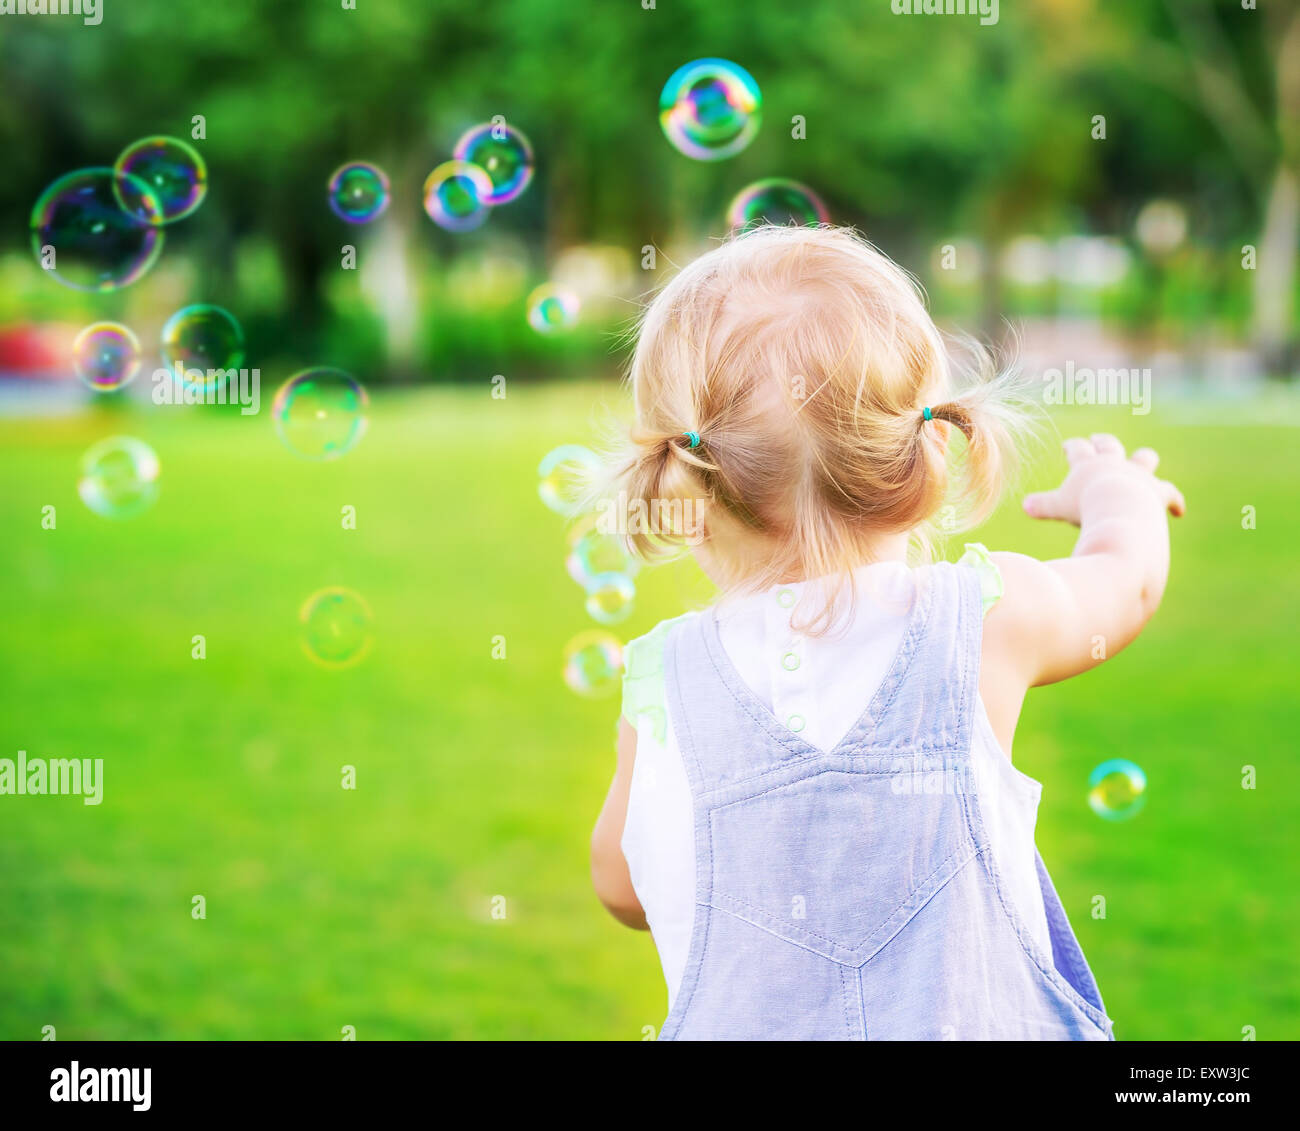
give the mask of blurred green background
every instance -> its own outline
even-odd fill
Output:
[[[887,1],[794,7],[775,2],[554,5],[541,0],[268,4],[108,0],[97,28],[65,16],[0,20],[0,217],[0,594],[0,756],[105,758],[105,801],[0,797],[0,1038],[217,1038],[450,1037],[640,1038],[663,1019],[665,993],[651,942],[606,918],[586,882],[586,841],[611,771],[615,702],[576,699],[559,678],[564,642],[592,625],[564,568],[565,526],[536,500],[537,460],[627,414],[617,379],[638,300],[725,231],[726,202],[747,182],[776,174],[800,179],[923,281],[941,326],[1018,344],[1024,367],[1149,365],[1153,409],[1061,407],[1051,421],[1062,434],[1104,429],[1156,448],[1189,500],[1164,608],[1135,648],[1092,675],[1031,695],[1017,737],[1017,764],[1045,783],[1038,838],[1123,1039],[1300,1037],[1295,652],[1296,337],[1300,199],[1300,16],[1293,4],[1066,0],[1002,6],[999,22],[891,15]],[[46,184],[70,169],[110,163],[130,140],[158,132],[188,138],[194,114],[205,116],[210,195],[139,284],[104,296],[65,291],[40,271],[29,249],[28,212]],[[264,386],[261,415],[147,403],[159,327],[176,308],[216,301],[239,318]],[[500,114],[529,134],[538,158],[534,185],[474,233],[443,233],[420,210],[420,185],[466,127]],[[693,163],[666,144],[656,117],[660,86],[682,62],[715,54],[743,64],[763,89],[764,128],[746,152],[718,164]],[[276,384],[310,363],[348,368],[372,391],[370,433],[338,463],[301,463],[277,442],[268,407]],[[78,460],[89,445],[122,432],[149,442],[163,464],[158,504],[125,523],[101,520],[77,499]],[[374,610],[374,651],[356,668],[325,672],[303,657],[296,614],[306,596],[330,584],[357,589]],[[120,395],[94,398],[67,372],[66,349],[81,324],[102,317],[126,320],[146,343],[146,373]],[[390,211],[368,228],[344,226],[325,205],[329,173],[353,158],[378,161],[394,184]],[[1105,824],[1086,807],[1087,772],[1111,756],[1139,762],[1150,779],[1147,808],[1131,823]],[[684,562],[642,575],[625,640],[709,596]],[[551,278],[582,294],[582,317],[569,334],[537,335],[524,319],[527,292]],[[1065,555],[1070,533],[1022,520],[1013,502],[976,536],[993,547]],[[1047,486],[1064,466],[1052,443],[1031,458],[1024,489]],[[340,269],[342,245],[358,247],[358,271]],[[358,789],[340,789],[342,766],[357,766]],[[193,635],[207,636],[207,660],[190,659]],[[207,920],[190,918],[193,895],[206,896]]]

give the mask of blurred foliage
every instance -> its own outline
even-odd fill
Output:
[[[1154,196],[1183,202],[1198,253],[1166,267],[1155,284],[1141,271],[1101,305],[1127,327],[1146,324],[1152,302],[1173,322],[1198,326],[1211,314],[1239,333],[1248,315],[1239,257],[1261,226],[1268,176],[1282,142],[1265,138],[1247,155],[1208,117],[1176,11],[1164,0],[1048,0],[1002,7],[996,26],[961,17],[896,17],[885,0],[794,5],[768,0],[730,6],[711,0],[561,4],[541,0],[359,0],[355,11],[334,0],[304,5],[157,0],[107,5],[99,27],[69,17],[4,21],[0,29],[0,136],[9,169],[0,186],[0,251],[26,255],[32,277],[5,289],[0,320],[82,314],[87,300],[50,291],[25,248],[27,211],[48,181],[70,168],[110,163],[128,141],[154,132],[190,137],[193,115],[204,115],[211,193],[198,215],[170,230],[164,263],[186,260],[192,273],[186,292],[157,295],[163,306],[198,297],[226,304],[248,324],[254,357],[292,361],[340,351],[380,377],[463,378],[498,371],[560,373],[572,359],[605,357],[618,311],[562,344],[536,338],[523,323],[523,295],[546,276],[561,249],[584,242],[622,247],[637,262],[647,244],[663,250],[658,267],[724,233],[725,204],[740,187],[764,175],[790,175],[817,188],[837,222],[854,224],[920,275],[941,242],[964,236],[995,252],[1016,234],[1112,234],[1131,241],[1135,213]],[[531,189],[473,234],[441,232],[420,211],[420,186],[465,127],[499,114],[528,133],[539,158]],[[731,57],[756,75],[764,96],[764,126],[748,151],[719,164],[692,162],[668,146],[657,123],[657,96],[666,77],[687,58]],[[384,224],[398,227],[416,279],[418,324],[411,347],[394,351],[368,297],[338,269],[342,244],[355,243],[363,262]],[[1276,65],[1268,50],[1276,16],[1192,0],[1187,7],[1214,11],[1215,46],[1241,75],[1243,98],[1270,120]],[[347,228],[328,211],[323,187],[334,167],[349,159],[374,159],[390,173],[395,196],[388,214],[370,228]],[[990,265],[972,294],[938,285],[938,309],[995,330],[998,318],[1050,306],[1049,296],[1003,287]],[[485,255],[504,237],[529,280],[507,303],[464,302],[451,281],[457,261]],[[1107,116],[1106,142],[1091,137],[1094,114]],[[97,313],[133,299],[92,296]],[[651,289],[661,275],[646,274],[624,298]],[[793,116],[806,119],[807,140],[791,137]]]

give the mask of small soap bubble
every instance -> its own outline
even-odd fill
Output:
[[[205,163],[197,151],[185,141],[170,137],[152,136],[134,142],[124,150],[115,163],[115,171],[136,177],[150,187],[161,204],[160,214],[152,221],[156,224],[168,224],[191,215],[204,200],[207,190],[207,172]],[[123,207],[132,208],[134,202],[127,198],[119,200]]]
[[[575,444],[565,444],[554,449],[544,456],[538,467],[539,482],[538,489],[539,497],[548,508],[561,515],[571,516],[581,504],[583,496],[592,479],[602,468],[600,457],[591,449]]]
[[[424,206],[427,213],[440,227],[452,231],[466,231],[482,226],[491,208],[492,183],[487,174],[480,166],[463,160],[451,160],[436,167],[426,180],[424,187]]]
[[[635,582],[625,574],[612,572],[593,576],[588,585],[585,607],[592,619],[604,625],[612,625],[626,620],[632,614],[636,591]]]
[[[1106,820],[1117,821],[1130,819],[1142,809],[1145,803],[1146,775],[1138,765],[1125,759],[1113,759],[1102,763],[1093,770],[1089,778],[1089,804],[1095,813]]]
[[[486,203],[494,206],[514,200],[528,187],[534,173],[534,159],[531,144],[522,132],[503,123],[484,123],[467,130],[457,142],[452,154],[456,160],[471,163],[484,171],[490,182],[490,190],[483,199]]]
[[[349,223],[360,224],[373,221],[387,209],[390,199],[390,188],[387,176],[378,166],[365,162],[349,162],[335,171],[328,184],[329,205],[336,216]]]
[[[103,321],[89,324],[76,337],[73,347],[74,368],[82,381],[97,392],[107,392],[122,388],[136,376],[141,364],[141,347],[136,335],[127,327],[119,323]]]
[[[30,223],[33,252],[45,272],[72,289],[91,292],[112,291],[134,283],[150,269],[160,254],[164,236],[160,228],[162,209],[157,194],[141,179],[105,167],[84,169],[62,176],[46,188],[33,207]]]
[[[238,370],[246,357],[243,331],[235,318],[223,308],[208,304],[193,304],[176,311],[164,325],[162,333],[162,355],[166,366],[174,372],[179,364],[185,385],[204,389],[215,388],[229,378],[228,370]]]
[[[730,157],[747,147],[758,131],[761,121],[761,96],[756,81],[743,67],[723,59],[705,58],[682,65],[667,81],[660,95],[660,120],[663,131],[671,144],[683,154],[697,160],[714,161]]]
[[[274,399],[272,413],[279,437],[288,449],[301,457],[314,460],[330,460],[339,458],[355,447],[367,428],[368,395],[360,383],[343,371],[326,367],[316,367],[300,371],[281,386]]]
[[[592,630],[575,636],[567,645],[564,651],[563,677],[566,684],[577,694],[590,698],[602,698],[613,694],[619,686],[623,668],[623,651],[621,642],[611,634],[602,630]]]
[[[134,438],[118,436],[106,439],[93,445],[83,456],[77,491],[86,506],[100,516],[113,519],[129,518],[149,508],[158,497],[160,465],[156,454],[147,444]]]
[[[364,599],[352,590],[341,587],[332,587],[318,591],[307,598],[300,611],[303,648],[310,659],[321,666],[336,669],[358,664],[368,652],[372,642],[371,613]]]
[[[626,540],[621,534],[599,530],[595,514],[590,514],[578,520],[569,534],[569,551],[564,562],[568,573],[584,589],[589,588],[594,578],[608,574],[622,574],[632,577],[639,571],[640,563],[627,546]]]
[[[527,300],[527,315],[530,326],[539,333],[548,334],[571,329],[576,323],[581,302],[575,293],[565,288],[547,283],[535,288]]]
[[[729,205],[727,219],[731,228],[745,230],[763,224],[783,226],[794,225],[813,226],[830,222],[829,212],[820,197],[810,188],[793,180],[782,178],[766,178],[752,184],[741,190]]]

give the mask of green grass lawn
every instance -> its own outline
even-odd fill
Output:
[[[269,421],[179,408],[0,423],[0,593],[0,756],[104,758],[105,803],[92,808],[71,797],[0,797],[0,1039],[37,1039],[52,1024],[60,1039],[337,1038],[351,1024],[360,1038],[640,1038],[664,1016],[665,992],[650,938],[615,925],[587,885],[587,838],[611,771],[616,700],[580,701],[560,681],[562,645],[591,623],[563,566],[564,524],[536,500],[536,462],[554,444],[590,437],[596,401],[621,404],[612,386],[514,387],[501,402],[483,388],[378,397],[362,445],[335,465],[298,462],[278,444]],[[1104,430],[1156,446],[1190,502],[1174,532],[1175,568],[1162,611],[1135,647],[1088,677],[1032,693],[1017,736],[1017,764],[1045,784],[1038,839],[1123,1039],[1239,1039],[1248,1025],[1263,1039],[1300,1038],[1300,879],[1294,835],[1300,816],[1294,628],[1300,620],[1295,512],[1300,455],[1295,428],[1160,410],[1145,418],[1119,410],[1061,410],[1062,432]],[[148,513],[118,524],[94,516],[76,496],[78,458],[93,440],[120,431],[148,441],[162,459],[162,497]],[[376,644],[360,666],[335,672],[311,665],[299,645],[297,611],[309,593],[331,584],[357,589],[372,607]],[[1145,811],[1123,825],[1098,820],[1085,803],[1089,769],[1111,756],[1138,761],[1150,779]],[[708,592],[684,563],[642,575],[636,615],[618,630],[632,637]],[[1009,505],[977,536],[992,547],[1052,556],[1069,553],[1070,531],[1033,525]],[[1064,464],[1051,443],[1025,486],[1047,486]],[[342,766],[356,766],[358,789],[340,788]],[[1258,789],[1241,789],[1242,766],[1256,766]],[[41,507],[53,504],[58,528],[42,530]],[[206,636],[207,659],[190,658],[194,635]],[[343,506],[356,507],[358,530],[342,529]],[[207,919],[191,918],[192,896],[206,897]],[[1241,529],[1245,505],[1256,507],[1258,529]],[[495,635],[506,637],[506,659],[491,658]],[[1105,920],[1090,917],[1096,895],[1106,897]]]

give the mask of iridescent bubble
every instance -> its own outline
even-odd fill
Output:
[[[1146,776],[1142,769],[1133,762],[1123,759],[1113,759],[1102,763],[1093,770],[1089,778],[1089,804],[1095,813],[1105,819],[1113,821],[1125,820],[1134,817],[1145,805]]]
[[[115,163],[115,170],[138,178],[150,187],[160,202],[161,214],[152,221],[161,226],[189,216],[200,206],[207,193],[207,174],[205,162],[196,150],[184,141],[172,137],[152,136],[133,143],[124,150]],[[120,198],[120,204],[129,209],[135,207],[130,199]]]
[[[193,304],[180,309],[169,318],[162,330],[162,355],[166,366],[174,372],[180,365],[183,383],[191,388],[210,389],[218,387],[228,379],[230,370],[238,370],[246,357],[243,332],[235,318],[221,307],[208,304]]]
[[[323,667],[338,669],[355,665],[365,657],[372,643],[371,614],[367,603],[354,591],[339,586],[314,592],[305,602],[300,611],[303,647],[309,658]]]
[[[565,288],[549,283],[538,286],[530,295],[527,301],[527,315],[530,326],[540,333],[548,334],[569,329],[576,324],[580,303],[576,294]]]
[[[158,197],[144,181],[108,168],[90,168],[67,174],[50,184],[34,205],[30,221],[32,245],[39,264],[60,283],[78,291],[113,291],[137,281],[155,263],[163,244],[163,234],[158,226],[163,211]]]
[[[686,156],[699,160],[715,161],[732,156],[747,147],[758,131],[761,121],[761,95],[754,79],[743,67],[723,59],[705,58],[682,65],[667,81],[660,95],[660,120],[663,131],[672,145]]]
[[[569,536],[569,552],[565,560],[566,569],[571,577],[586,590],[596,577],[607,574],[622,574],[632,577],[640,570],[640,563],[628,548],[625,538],[621,534],[600,530],[594,514],[578,520]]]
[[[613,694],[619,687],[623,666],[622,644],[610,633],[600,630],[592,630],[573,637],[564,650],[563,678],[571,690],[584,697],[601,698]]]
[[[593,450],[577,444],[564,444],[544,455],[538,469],[539,479],[538,492],[541,499],[548,508],[561,515],[571,516],[579,506],[592,477],[602,469],[602,460]]]
[[[588,614],[599,623],[609,625],[619,623],[632,614],[636,591],[635,583],[625,574],[612,572],[597,575],[589,581],[585,605]]]
[[[105,321],[87,325],[76,337],[73,347],[73,361],[78,376],[91,388],[99,392],[113,391],[127,385],[136,375],[141,365],[141,347],[136,335],[125,325]]]
[[[815,225],[829,223],[830,217],[825,204],[813,190],[793,180],[782,178],[766,178],[750,185],[740,191],[729,205],[727,217],[729,225],[734,229],[747,229],[763,224],[783,226],[794,225]]]
[[[334,368],[316,367],[299,372],[281,386],[274,400],[272,411],[278,435],[287,448],[301,457],[314,460],[330,460],[338,458],[354,448],[364,434],[367,424],[368,396],[363,386],[348,374]]]
[[[336,216],[349,223],[359,224],[373,221],[385,211],[390,201],[390,188],[387,176],[378,166],[364,162],[351,162],[340,167],[331,177],[328,185],[329,205]]]
[[[534,170],[534,159],[531,144],[522,132],[501,122],[475,125],[459,138],[453,151],[454,159],[475,165],[486,173],[491,185],[490,191],[483,199],[486,204],[497,205],[514,200],[526,189],[532,178]]]
[[[118,519],[128,518],[148,509],[158,497],[160,465],[157,456],[147,444],[131,437],[112,437],[96,443],[83,456],[78,492],[84,503],[95,513],[105,518]]]
[[[493,191],[492,182],[485,171],[477,165],[463,160],[452,160],[439,165],[427,178],[424,187],[424,206],[427,213],[441,228],[453,231],[471,230],[483,224],[490,210],[490,198]]]

